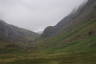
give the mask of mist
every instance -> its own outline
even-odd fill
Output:
[[[0,0],[0,19],[5,20],[7,23],[12,24],[16,26],[28,29],[32,31],[37,32],[44,30],[47,26],[52,26],[56,24],[63,18],[69,14],[73,9],[78,8],[78,6],[79,6],[86,0]]]

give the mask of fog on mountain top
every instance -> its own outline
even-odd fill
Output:
[[[31,30],[36,32],[44,30],[44,28],[46,28],[48,26],[57,24],[57,22],[58,22],[64,17],[70,13],[73,9],[78,7],[79,5],[85,1],[86,0],[0,0],[0,19],[2,19],[9,23],[10,24],[11,24],[24,28]]]

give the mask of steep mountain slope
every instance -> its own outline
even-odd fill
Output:
[[[96,26],[96,1],[94,0],[88,0],[88,2],[81,7],[76,11],[75,12],[70,14],[70,15],[66,17],[55,26],[52,27],[52,26],[47,27],[42,35],[43,40],[44,38],[43,42],[41,39],[41,43],[38,45],[42,44],[41,45],[42,48],[43,46],[47,48],[63,48],[69,44],[74,42],[76,41],[80,41],[81,39],[82,43],[84,39],[88,40],[96,36],[96,28],[95,30]],[[93,44],[92,42],[91,44]]]
[[[87,22],[88,20],[95,19],[96,15],[95,11],[96,9],[96,1],[94,0],[89,0],[85,5],[84,3],[82,7],[81,5],[77,11],[74,11],[66,17],[60,21],[57,25],[53,26],[51,26],[47,27],[42,35],[44,37],[50,37],[55,36],[61,33],[63,29],[63,31],[68,31],[74,29],[72,27],[83,22]]]
[[[7,41],[5,42],[9,41],[7,42],[19,43],[23,44],[24,43],[33,43],[33,42],[39,35],[31,31],[21,28],[19,28],[15,26],[8,24],[2,20],[0,20],[0,41]]]

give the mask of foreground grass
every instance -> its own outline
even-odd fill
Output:
[[[67,45],[66,47],[62,48],[45,49],[44,51],[44,49],[39,51],[29,51],[31,52],[21,51],[17,49],[19,48],[15,49],[17,48],[6,48],[8,49],[1,48],[0,53],[0,64],[96,64],[96,37],[94,36],[90,37],[87,38],[87,39],[75,41],[72,43]]]
[[[45,52],[47,53],[41,52],[34,52],[36,53],[31,52],[23,53],[24,52],[20,53],[22,52],[18,53],[13,53],[15,54],[12,53],[8,54],[10,53],[6,54],[0,54],[0,64],[96,64],[96,52],[94,51],[90,51],[92,52],[89,51],[87,52],[76,53],[74,52],[68,52],[64,53],[66,52],[62,52],[58,53],[60,52],[54,53],[49,53]]]

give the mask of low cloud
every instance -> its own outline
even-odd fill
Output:
[[[58,22],[64,17],[70,13],[73,9],[81,4],[84,0],[0,0],[0,19],[3,19],[10,24],[11,24],[21,27],[31,30],[36,31],[40,31],[44,29],[46,27],[50,25],[54,25]]]

